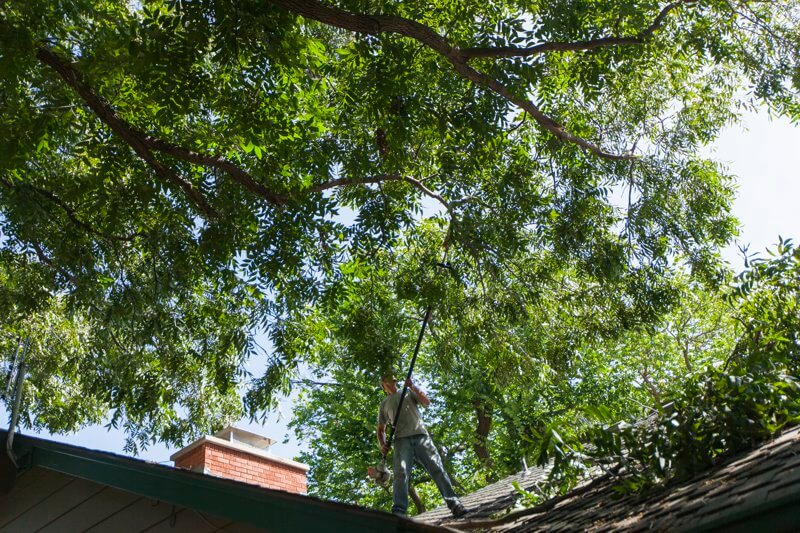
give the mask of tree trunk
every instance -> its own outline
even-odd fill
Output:
[[[417,492],[413,484],[409,483],[408,488],[408,494],[415,506],[418,514],[424,513],[426,510],[425,506]]]
[[[480,399],[476,398],[473,402],[477,420],[476,434],[476,438],[473,443],[473,451],[486,467],[491,468],[493,464],[490,454],[486,446],[492,423],[492,419],[491,415],[487,410],[485,405]]]
[[[683,354],[686,370],[691,373],[693,370],[689,354],[689,340],[687,339],[683,347]]]
[[[651,395],[657,404],[660,405],[662,402],[660,393],[650,378],[649,372],[646,369],[642,371],[641,370],[640,374]]]

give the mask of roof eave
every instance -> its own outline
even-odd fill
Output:
[[[290,531],[317,529],[395,531],[433,531],[442,529],[408,520],[387,513],[285,492],[261,488],[234,481],[182,470],[107,453],[25,436],[17,436],[14,442],[15,453],[20,459],[20,465],[28,468],[37,466],[176,505],[200,510],[213,515],[271,530]],[[0,432],[0,441],[5,441],[5,432]]]

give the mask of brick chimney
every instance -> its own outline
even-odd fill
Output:
[[[309,466],[271,454],[269,448],[275,441],[251,432],[230,426],[212,436],[205,436],[173,454],[170,458],[174,463],[176,468],[181,468],[279,490],[301,494],[307,494],[306,476]]]

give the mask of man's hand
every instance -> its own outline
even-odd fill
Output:
[[[415,394],[419,402],[423,407],[427,407],[430,403],[430,401],[425,393],[421,390],[415,387],[411,379],[410,378],[405,380],[405,386]]]
[[[386,426],[381,424],[377,426],[377,430],[376,432],[377,438],[381,452],[385,457],[389,450],[386,440],[385,432]]]

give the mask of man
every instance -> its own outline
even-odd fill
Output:
[[[414,461],[419,461],[434,481],[453,515],[458,518],[467,512],[455,493],[450,479],[443,467],[441,459],[421,419],[418,406],[427,407],[430,403],[429,397],[409,380],[405,381],[408,391],[404,400],[394,433],[394,445],[393,468],[394,476],[392,513],[405,516],[408,506],[408,481]],[[394,375],[390,374],[381,378],[381,387],[388,396],[381,402],[377,425],[377,437],[383,456],[390,451],[386,441],[386,426],[393,423],[401,395]]]

